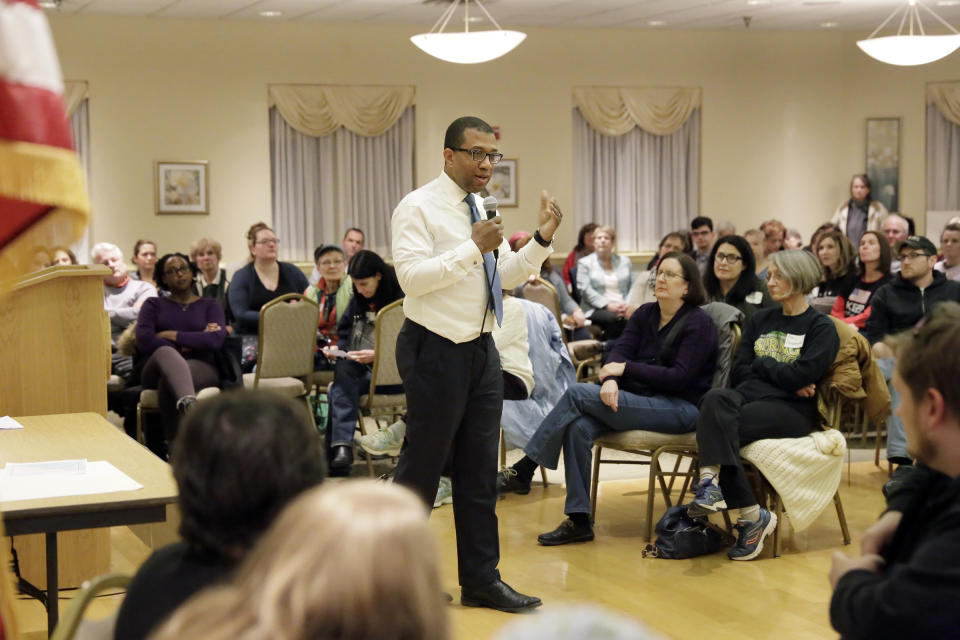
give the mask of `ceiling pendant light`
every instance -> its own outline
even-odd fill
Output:
[[[911,66],[926,64],[940,59],[955,51],[960,45],[960,33],[933,11],[917,0],[908,0],[904,7],[896,10],[866,39],[857,42],[858,47],[868,55],[879,61],[892,65]],[[949,29],[953,33],[945,35],[927,35],[923,29],[918,6],[923,8]],[[902,13],[897,35],[874,38],[874,36],[896,16]],[[909,32],[904,34],[904,27],[909,17]]]
[[[482,11],[490,22],[495,26],[497,30],[475,31],[471,32],[469,28],[469,7],[471,0],[463,0],[464,8],[464,31],[444,33],[443,30],[453,15],[461,0],[453,0],[452,4],[447,8],[428,33],[419,34],[411,37],[412,43],[428,54],[445,61],[463,64],[481,63],[501,57],[516,47],[526,38],[526,33],[503,30],[478,0],[472,0]]]

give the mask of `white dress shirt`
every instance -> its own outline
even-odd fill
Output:
[[[397,206],[392,217],[392,254],[397,275],[405,294],[404,311],[407,318],[456,343],[467,342],[492,329],[497,321],[487,307],[488,291],[481,252],[471,238],[472,224],[470,209],[465,200],[467,194],[444,172],[439,177],[406,195]],[[552,247],[543,247],[534,240],[515,254],[505,239],[500,245],[498,267],[503,289],[511,289],[539,270],[543,262],[552,252]],[[482,211],[482,200],[472,194],[478,211]]]

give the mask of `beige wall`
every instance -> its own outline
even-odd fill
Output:
[[[138,235],[156,238],[162,251],[185,248],[192,239],[208,234],[222,241],[227,260],[242,258],[244,230],[253,222],[271,218],[266,99],[268,83],[409,84],[417,87],[416,171],[419,184],[439,174],[443,128],[455,117],[471,112],[502,128],[501,146],[508,157],[518,158],[520,208],[504,210],[508,232],[533,225],[540,189],[547,189],[563,203],[572,203],[571,87],[579,85],[682,85],[703,87],[701,206],[704,214],[733,220],[741,231],[774,215],[807,234],[845,198],[850,175],[863,169],[865,117],[902,116],[901,209],[924,223],[924,83],[960,77],[960,56],[915,69],[894,68],[870,60],[854,46],[857,34],[834,32],[655,32],[631,30],[531,30],[522,46],[502,59],[478,66],[451,65],[427,57],[406,40],[416,28],[355,25],[153,20],[57,15],[50,18],[66,79],[89,80],[94,240],[116,241],[128,252]],[[211,216],[155,216],[153,212],[153,160],[200,160],[210,161]],[[572,224],[560,233],[562,251],[575,239]]]

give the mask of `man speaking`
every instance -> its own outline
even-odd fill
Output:
[[[536,272],[552,252],[551,241],[563,215],[544,191],[535,239],[515,254],[503,239],[502,220],[491,205],[489,215],[477,194],[489,183],[494,165],[502,159],[492,127],[476,117],[461,117],[447,128],[443,148],[444,169],[439,177],[402,198],[392,216],[393,259],[400,283],[406,295],[404,309],[407,319],[399,335],[396,354],[407,400],[406,443],[399,460],[394,480],[415,490],[427,505],[432,506],[441,474],[448,466],[451,474],[462,604],[515,612],[541,605],[540,598],[520,594],[503,582],[498,572],[499,540],[495,508],[497,499],[496,470],[503,386],[500,358],[489,332],[502,316],[502,290],[514,287]]]

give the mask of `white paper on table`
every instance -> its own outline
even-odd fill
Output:
[[[12,477],[27,477],[49,475],[71,476],[82,475],[86,473],[87,465],[87,459],[77,459],[73,460],[61,460],[23,463],[16,463],[8,462],[1,472]]]
[[[86,463],[86,473],[76,473],[75,467],[58,473],[53,471],[23,476],[21,468],[25,463],[8,463],[0,472],[0,501],[5,502],[21,500],[39,499],[137,490],[144,487],[138,483],[107,461],[93,461]],[[53,462],[78,462],[76,461],[49,461]]]
[[[15,429],[24,429],[23,425],[18,422],[10,416],[2,416],[0,419],[0,430]]]

